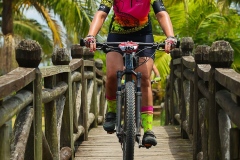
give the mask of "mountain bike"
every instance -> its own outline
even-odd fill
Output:
[[[123,154],[123,160],[130,160],[134,159],[134,150],[135,142],[139,143],[138,144],[139,148],[146,147],[142,144],[141,133],[141,120],[140,116],[141,106],[141,99],[142,95],[141,90],[141,72],[135,72],[135,69],[147,61],[147,60],[141,63],[140,64],[138,55],[143,49],[139,50],[139,46],[144,46],[144,49],[152,49],[164,50],[165,43],[149,43],[135,42],[130,41],[126,42],[105,42],[101,43],[96,41],[97,50],[110,51],[114,51],[119,48],[123,53],[124,67],[124,71],[117,71],[117,83],[116,102],[117,100],[116,126],[115,131],[122,148]],[[81,46],[85,46],[83,40],[81,40],[80,43]],[[122,80],[124,77],[124,84]]]

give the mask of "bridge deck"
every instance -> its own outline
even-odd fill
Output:
[[[175,159],[180,160],[192,160],[192,149],[190,140],[182,139],[181,140],[179,128],[175,126],[160,126],[158,127],[153,127],[153,131],[154,131],[157,138],[157,142],[158,142],[157,146],[153,147],[149,149],[141,148],[139,149],[136,142],[135,149],[135,160],[149,160],[147,159],[156,160],[171,160]],[[115,134],[108,134],[103,130],[102,126],[99,126],[90,130],[89,135],[89,141],[83,141],[81,145],[79,146],[77,151],[75,155],[75,160],[122,160],[122,154],[121,147]]]

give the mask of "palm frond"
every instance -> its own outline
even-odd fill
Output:
[[[38,41],[42,48],[43,48],[43,52],[50,55],[52,52],[52,45],[53,47],[52,40],[48,37],[49,33],[44,29],[44,27],[35,20],[23,19],[22,18],[20,19],[16,18],[14,21],[14,33],[23,39],[30,39]]]

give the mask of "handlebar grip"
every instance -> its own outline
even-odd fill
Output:
[[[179,48],[180,46],[180,40],[177,40],[176,48]]]
[[[83,38],[81,38],[80,41],[80,46],[85,46],[85,43]]]

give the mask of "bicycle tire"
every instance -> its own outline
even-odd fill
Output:
[[[125,84],[125,91],[124,95],[125,99],[124,118],[124,127],[123,146],[123,160],[133,160],[134,158],[134,154],[135,136],[136,131],[135,116],[135,85],[134,83],[130,81]]]

